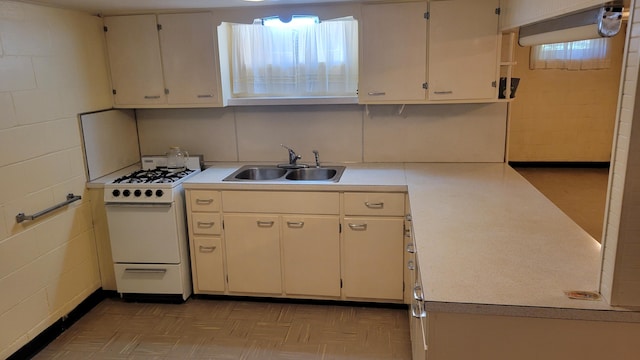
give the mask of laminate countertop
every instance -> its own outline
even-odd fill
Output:
[[[611,306],[603,299],[591,300],[569,299],[565,291],[598,291],[601,262],[600,244],[507,164],[501,163],[418,163],[396,164],[348,164],[339,183],[307,182],[291,184],[260,182],[239,183],[221,181],[242,164],[214,165],[183,183],[184,188],[215,189],[338,191],[397,191],[408,192],[415,240],[427,311],[435,311],[489,314],[515,316],[640,322],[640,312]]]

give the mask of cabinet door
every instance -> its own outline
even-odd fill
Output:
[[[344,285],[343,290],[346,297],[351,298],[361,298],[403,300],[403,279],[404,275],[403,246],[403,226],[404,220],[400,218],[378,218],[348,217],[344,220]]]
[[[426,81],[426,62],[427,24],[424,16],[427,7],[426,1],[411,3],[383,4],[365,4],[362,8],[362,37],[359,82],[359,102],[364,103],[374,103],[378,101],[413,101],[425,100],[426,94],[423,85]]]
[[[210,291],[223,292],[225,288],[223,265],[223,259],[221,243],[221,239],[216,237],[194,237],[194,249],[195,253],[193,257],[195,264],[196,274],[194,274],[194,286],[197,293],[204,291]]]
[[[114,95],[114,105],[148,105],[163,104],[167,101],[165,96],[157,26],[155,15],[136,15],[134,16],[121,16],[105,17],[104,22],[107,28],[106,38]]]
[[[241,214],[224,214],[225,250],[227,259],[228,287],[230,292],[276,294],[282,294],[281,268],[279,230],[279,216],[253,214],[249,215]]]
[[[297,295],[340,296],[340,263],[339,218],[335,216],[284,216],[283,223],[284,277],[286,294]]]
[[[193,14],[174,14],[158,15],[158,23],[162,26],[159,32],[165,83],[168,90],[167,100],[169,104],[215,104],[219,101],[217,87],[218,81],[214,48],[214,28],[211,13],[197,13]]]
[[[498,63],[498,24],[499,16],[495,13],[499,5],[499,0],[450,0],[448,1],[430,1],[429,6],[429,49],[428,54],[429,100],[470,99],[484,99],[497,98],[497,89],[495,85]]]

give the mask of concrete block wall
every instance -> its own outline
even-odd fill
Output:
[[[100,286],[100,282],[90,201],[85,190],[86,175],[77,114],[111,107],[110,86],[105,58],[101,19],[81,13],[9,1],[0,1],[0,295],[0,358],[6,358],[76,306]],[[83,199],[42,218],[17,224],[14,216],[20,212],[31,214],[63,201],[68,193],[83,195]]]

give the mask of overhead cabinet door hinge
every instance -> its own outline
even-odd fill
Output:
[[[115,95],[116,95],[117,92],[116,89],[112,89],[112,94]]]
[[[162,25],[161,24],[157,24],[157,29],[158,31],[162,30]]]
[[[496,15],[500,15],[501,13],[501,7],[500,9],[499,7],[495,9],[495,13]]]
[[[103,26],[103,30],[104,32],[108,32],[108,27],[107,26]]]
[[[422,84],[422,88],[426,90],[428,89],[428,83],[426,82]]]
[[[425,12],[424,14],[424,18],[427,20],[431,19],[430,18],[430,14],[429,12]]]
[[[493,88],[497,87],[497,85],[496,81],[493,81],[492,83],[492,87],[495,87]]]

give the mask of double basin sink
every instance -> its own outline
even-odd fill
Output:
[[[266,165],[245,165],[230,175],[223,179],[223,181],[259,181],[280,182],[303,181],[311,181],[338,182],[345,169],[345,166],[309,167],[300,167],[290,168]]]

